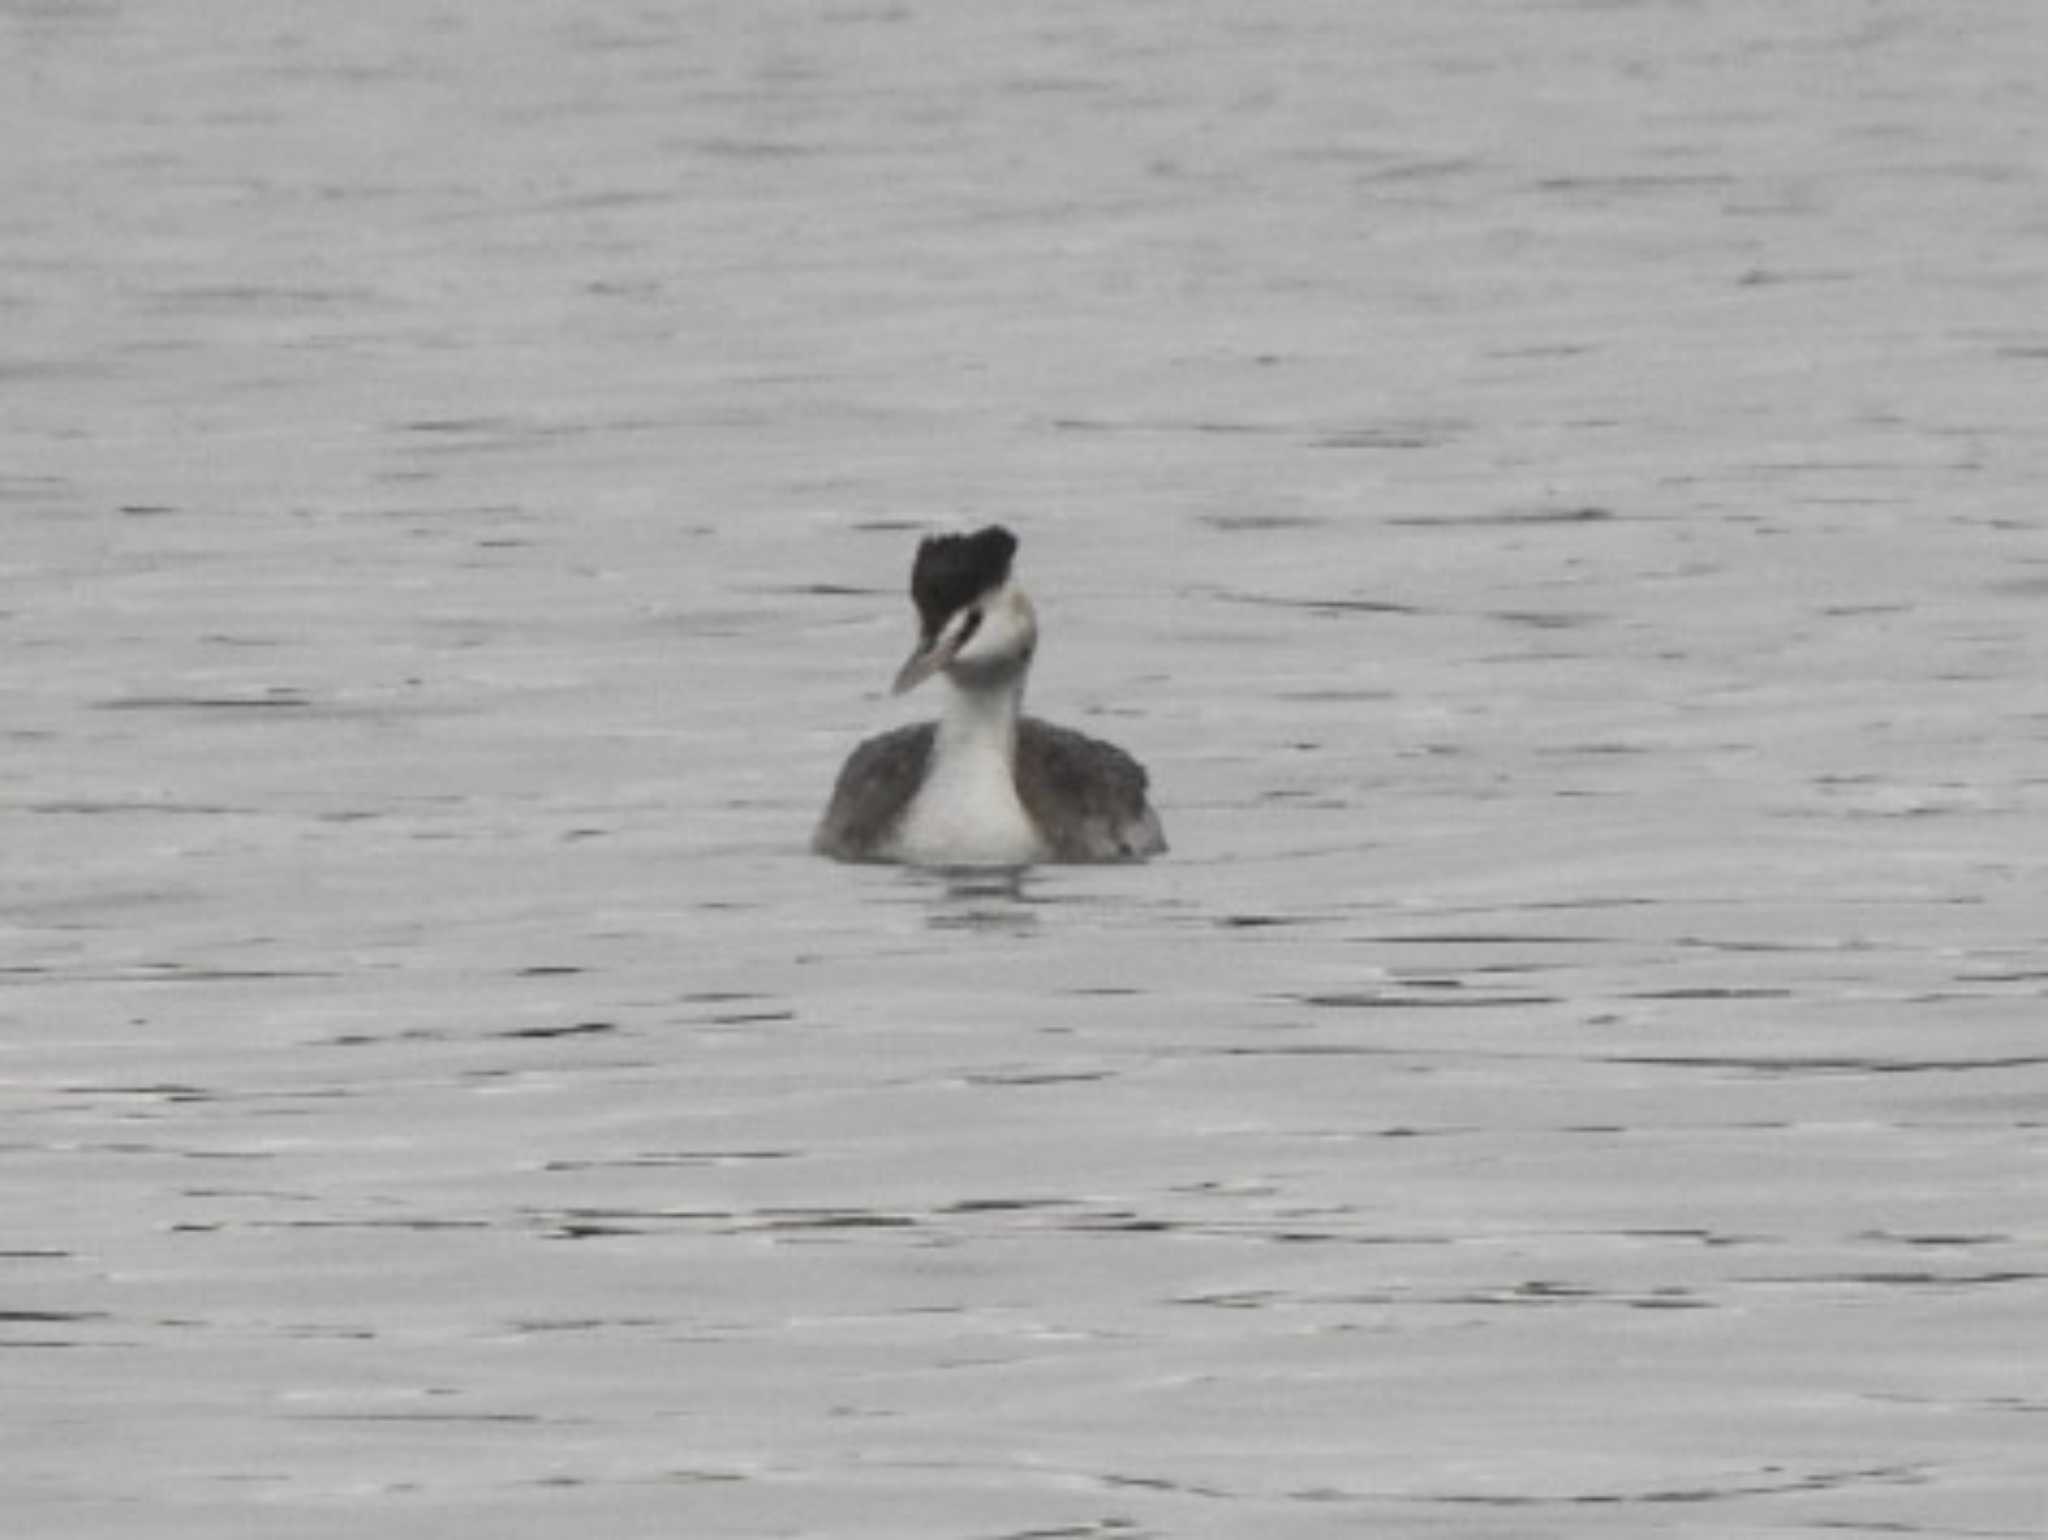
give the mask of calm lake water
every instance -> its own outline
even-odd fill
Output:
[[[11,1533],[48,1537],[558,1535],[1045,1540],[1060,1537],[2038,1536],[2048,1531],[2048,666],[2048,163],[2041,154],[2048,9],[1868,3],[1051,4],[0,0],[0,1213],[0,1500]],[[903,582],[920,531],[993,519],[1016,527],[1044,630],[1034,709],[1122,742],[1150,764],[1174,853],[1143,869],[1042,869],[1011,883],[818,863],[804,844],[841,755],[930,701],[885,696],[912,629]]]

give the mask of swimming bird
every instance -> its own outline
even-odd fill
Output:
[[[898,695],[942,674],[951,691],[943,717],[869,737],[848,757],[812,841],[814,851],[836,859],[938,866],[1019,866],[1042,862],[1140,861],[1167,849],[1160,821],[1147,799],[1148,775],[1138,762],[1113,744],[1021,714],[1022,695],[1038,639],[1034,608],[1010,577],[1018,540],[1008,529],[993,525],[972,534],[931,537],[920,543],[909,584],[920,623],[919,641],[893,682]]]

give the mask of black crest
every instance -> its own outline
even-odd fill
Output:
[[[970,535],[950,535],[927,538],[920,545],[911,576],[911,592],[926,638],[934,636],[950,616],[972,601],[1007,580],[1018,543],[1016,537],[1001,526],[992,525]]]

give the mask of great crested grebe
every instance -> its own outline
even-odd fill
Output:
[[[976,533],[928,538],[918,547],[910,589],[920,620],[920,640],[893,683],[897,695],[942,672],[952,690],[941,720],[907,726],[867,739],[848,757],[812,841],[815,852],[835,859],[937,866],[1019,866],[1042,862],[1140,861],[1167,849],[1160,821],[1146,799],[1147,773],[1129,754],[1104,741],[1021,714],[1021,699],[1038,638],[1033,606],[1009,576],[1018,541],[1007,529],[993,525]]]

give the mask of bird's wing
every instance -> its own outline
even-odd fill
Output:
[[[830,802],[813,835],[812,848],[819,854],[845,861],[873,860],[926,774],[935,738],[935,724],[928,722],[898,728],[865,740],[849,756],[838,777]]]
[[[1148,778],[1143,766],[1120,748],[1082,733],[1028,717],[1019,721],[1017,783],[1020,798],[1059,862],[1095,862],[1143,859],[1167,848],[1158,818],[1146,799]]]

